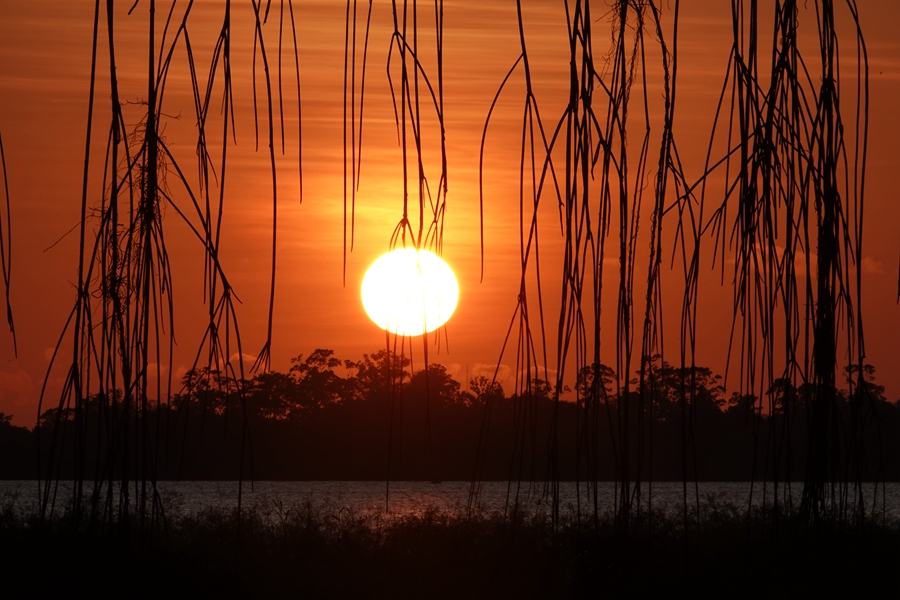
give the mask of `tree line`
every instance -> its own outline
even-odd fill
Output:
[[[244,379],[210,368],[192,369],[183,376],[181,390],[167,402],[151,402],[140,420],[121,403],[121,389],[111,399],[99,393],[89,396],[78,415],[69,407],[45,410],[32,430],[11,425],[9,416],[0,414],[0,478],[73,477],[79,461],[85,477],[117,480],[143,460],[160,479],[192,479],[401,480],[468,480],[479,469],[480,480],[543,480],[553,467],[560,479],[616,479],[615,452],[622,447],[621,431],[643,432],[628,439],[630,470],[650,480],[803,480],[811,409],[816,387],[780,379],[760,397],[727,392],[720,377],[707,367],[677,368],[657,356],[645,358],[646,385],[629,388],[630,404],[642,410],[619,411],[624,391],[614,370],[601,364],[582,367],[572,389],[563,389],[561,401],[550,383],[536,377],[510,392],[484,376],[471,377],[465,387],[439,362],[415,371],[409,358],[382,349],[355,361],[337,359],[332,350],[321,349],[293,358],[288,372],[268,371]],[[846,387],[835,392],[839,399],[837,426],[849,427],[850,418],[864,418],[863,436],[847,436],[847,442],[863,449],[864,460],[834,466],[849,480],[900,480],[900,404],[886,400],[883,387],[875,383],[875,368],[866,364],[861,373],[854,365],[843,370]],[[145,440],[131,455],[132,464],[122,463],[116,448],[134,439]],[[583,432],[591,419],[605,445],[585,446]],[[49,465],[50,454],[63,458]]]

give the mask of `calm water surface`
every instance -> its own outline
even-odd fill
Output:
[[[471,482],[391,482],[389,487],[384,482],[265,481],[243,484],[243,505],[265,509],[284,510],[299,506],[309,506],[325,514],[348,510],[356,514],[372,515],[387,512],[396,516],[421,513],[427,510],[453,514],[465,510],[470,497]],[[157,484],[169,514],[188,514],[208,508],[228,508],[237,506],[239,486],[237,481],[164,481]],[[548,512],[551,504],[548,487],[540,483],[482,482],[477,492],[476,507],[487,512],[504,512],[514,507],[534,513]],[[750,482],[709,482],[697,484],[701,503],[711,500],[746,507],[751,499]],[[36,506],[38,495],[38,483],[33,481],[0,481],[0,509],[11,505],[23,513]],[[874,484],[864,484],[863,489],[867,510],[885,511],[888,515],[900,519],[900,482],[879,486],[876,498]],[[563,514],[575,514],[580,505],[582,511],[591,511],[593,499],[584,484],[578,486],[573,482],[561,482],[560,487],[560,507]],[[683,490],[681,482],[664,482],[652,484],[653,507],[672,511],[681,511]],[[600,482],[597,492],[597,503],[601,512],[612,511],[617,490],[613,482]],[[798,505],[802,488],[802,481],[779,489],[779,498]],[[756,505],[772,501],[773,487],[754,483],[752,501]],[[59,506],[64,505],[71,493],[71,482],[60,482],[57,493]],[[694,484],[688,483],[689,502],[694,505],[696,496]],[[649,488],[644,484],[641,502],[646,505]]]

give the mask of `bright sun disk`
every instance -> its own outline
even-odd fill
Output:
[[[369,267],[362,281],[361,292],[363,305],[368,316],[380,327],[398,335],[417,336],[440,327],[448,320],[457,306],[459,291],[456,278],[451,268],[441,258],[426,250],[417,251],[413,248],[395,249],[381,256]]]

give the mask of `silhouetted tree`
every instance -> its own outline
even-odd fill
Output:
[[[506,398],[501,384],[484,376],[476,376],[469,379],[469,390],[463,393],[463,401],[466,406],[482,406],[490,402],[496,404],[502,403]]]
[[[410,374],[406,369],[410,366],[411,360],[406,356],[402,356],[386,350],[380,350],[370,355],[364,354],[362,360],[355,362],[349,361],[345,363],[348,369],[356,369],[356,374],[348,378],[345,395],[347,399],[362,400],[382,400],[389,399],[393,393],[398,391],[403,382],[408,380]]]
[[[575,388],[580,399],[595,399],[600,403],[615,403],[614,392],[614,385],[616,381],[616,374],[613,369],[601,363],[595,363],[591,365],[586,365],[577,371]]]
[[[707,411],[713,408],[721,410],[727,406],[728,400],[723,397],[725,391],[721,384],[721,376],[713,373],[710,368],[699,366],[681,368],[672,366],[657,355],[649,359],[645,387],[650,398],[653,417],[653,421],[674,421],[681,417],[679,405],[682,399],[691,408]],[[638,385],[639,381],[636,377],[631,383]]]
[[[414,373],[405,387],[405,394],[409,397],[415,399],[428,399],[432,407],[442,408],[456,405],[461,402],[460,391],[460,383],[451,376],[444,365],[437,363],[430,363],[427,368]]]
[[[308,415],[311,409],[309,405],[303,403],[298,387],[297,381],[289,375],[277,372],[258,373],[250,383],[248,393],[251,412],[267,419],[282,420],[286,419],[299,420]]]
[[[773,414],[785,414],[789,415],[797,409],[799,395],[798,390],[789,378],[779,378],[774,380],[766,394],[770,396],[772,400],[772,410]]]
[[[336,374],[333,370],[342,366],[342,361],[334,356],[333,350],[327,349],[316,349],[304,360],[302,354],[292,359],[290,374],[296,383],[297,389],[301,397],[298,402],[304,406],[312,408],[321,408],[327,405],[340,402],[345,392],[345,380]]]
[[[173,405],[177,408],[187,408],[194,405],[200,408],[202,412],[210,412],[217,415],[222,415],[231,410],[240,410],[240,395],[242,383],[216,369],[204,367],[187,371],[182,379],[183,391],[173,399]]]
[[[758,397],[751,394],[742,394],[734,391],[726,401],[723,408],[728,415],[737,414],[748,417],[757,414],[761,411],[761,407],[758,401]]]
[[[844,369],[845,380],[848,386],[848,395],[850,398],[857,397],[863,399],[867,399],[876,402],[887,402],[884,392],[884,386],[875,384],[875,367],[870,364],[863,365],[861,370],[859,364],[849,364]]]

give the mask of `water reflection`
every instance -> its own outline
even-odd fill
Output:
[[[464,512],[470,497],[471,482],[391,482],[389,489],[385,482],[277,481],[243,483],[243,505],[262,510],[287,510],[302,506],[324,515],[346,511],[359,516],[399,517],[419,515],[429,511],[453,516]],[[237,481],[165,481],[158,483],[159,492],[169,516],[187,515],[207,509],[229,509],[237,506],[239,486]],[[481,482],[477,491],[475,509],[488,513],[509,513],[514,510],[535,514],[550,513],[551,503],[548,486],[537,482]],[[701,505],[710,502],[746,507],[751,501],[749,482],[702,482],[697,485]],[[37,509],[38,485],[36,481],[0,481],[0,509],[10,508],[24,514]],[[674,513],[683,507],[682,482],[658,482],[642,489],[641,506]],[[877,486],[870,483],[862,484],[867,511],[884,512],[888,517],[900,518],[900,483],[894,482]],[[594,493],[584,484],[560,482],[560,514],[571,516],[591,513]],[[613,511],[617,491],[614,482],[601,482],[597,489],[597,505],[601,512]],[[802,481],[779,487],[779,500],[798,506],[802,488]],[[753,486],[752,503],[756,506],[773,502],[773,488],[757,482]],[[71,482],[59,482],[57,506],[63,507],[71,494]],[[697,506],[693,484],[689,484],[689,502],[690,506]],[[85,485],[85,494],[89,495],[90,485]]]

